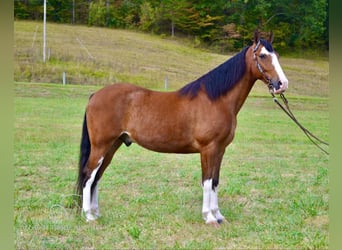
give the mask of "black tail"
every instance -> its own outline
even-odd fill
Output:
[[[83,187],[86,176],[84,170],[87,164],[88,159],[90,154],[91,146],[88,133],[87,122],[86,113],[84,116],[82,134],[80,146],[80,150],[79,169],[77,185],[77,193],[80,195],[77,197],[80,197],[79,202],[81,202],[82,197]]]

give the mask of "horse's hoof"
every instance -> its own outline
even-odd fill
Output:
[[[85,212],[86,222],[96,221],[97,217],[98,216],[96,216],[91,213],[87,212],[86,214]]]
[[[212,226],[217,228],[221,225],[217,222],[219,221],[211,221],[207,223],[205,223]]]
[[[86,222],[95,222],[96,220],[96,218],[94,217],[90,217],[92,218],[86,218]]]
[[[221,224],[225,221],[222,219],[217,219],[217,223],[220,224]]]

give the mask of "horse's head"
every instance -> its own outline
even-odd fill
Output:
[[[257,78],[265,82],[273,93],[279,94],[283,92],[287,89],[288,85],[288,80],[285,75],[279,63],[278,58],[278,54],[274,50],[272,46],[273,38],[273,33],[271,32],[268,40],[260,39],[260,35],[258,31],[255,31],[254,36],[254,43],[252,47],[254,55],[254,59],[256,63],[257,73]]]

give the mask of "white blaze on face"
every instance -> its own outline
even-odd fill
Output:
[[[264,47],[262,47],[261,52],[261,54],[270,55],[272,59],[272,64],[274,67],[278,75],[279,79],[280,82],[282,83],[281,90],[285,91],[288,87],[288,80],[285,75],[281,67],[277,56],[274,52],[270,52]]]

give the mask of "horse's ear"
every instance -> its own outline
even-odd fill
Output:
[[[269,43],[272,44],[274,39],[274,35],[272,31],[270,31],[270,34],[268,40]]]
[[[255,29],[254,34],[254,43],[258,44],[257,43],[259,42],[260,38],[260,34],[258,29]]]

